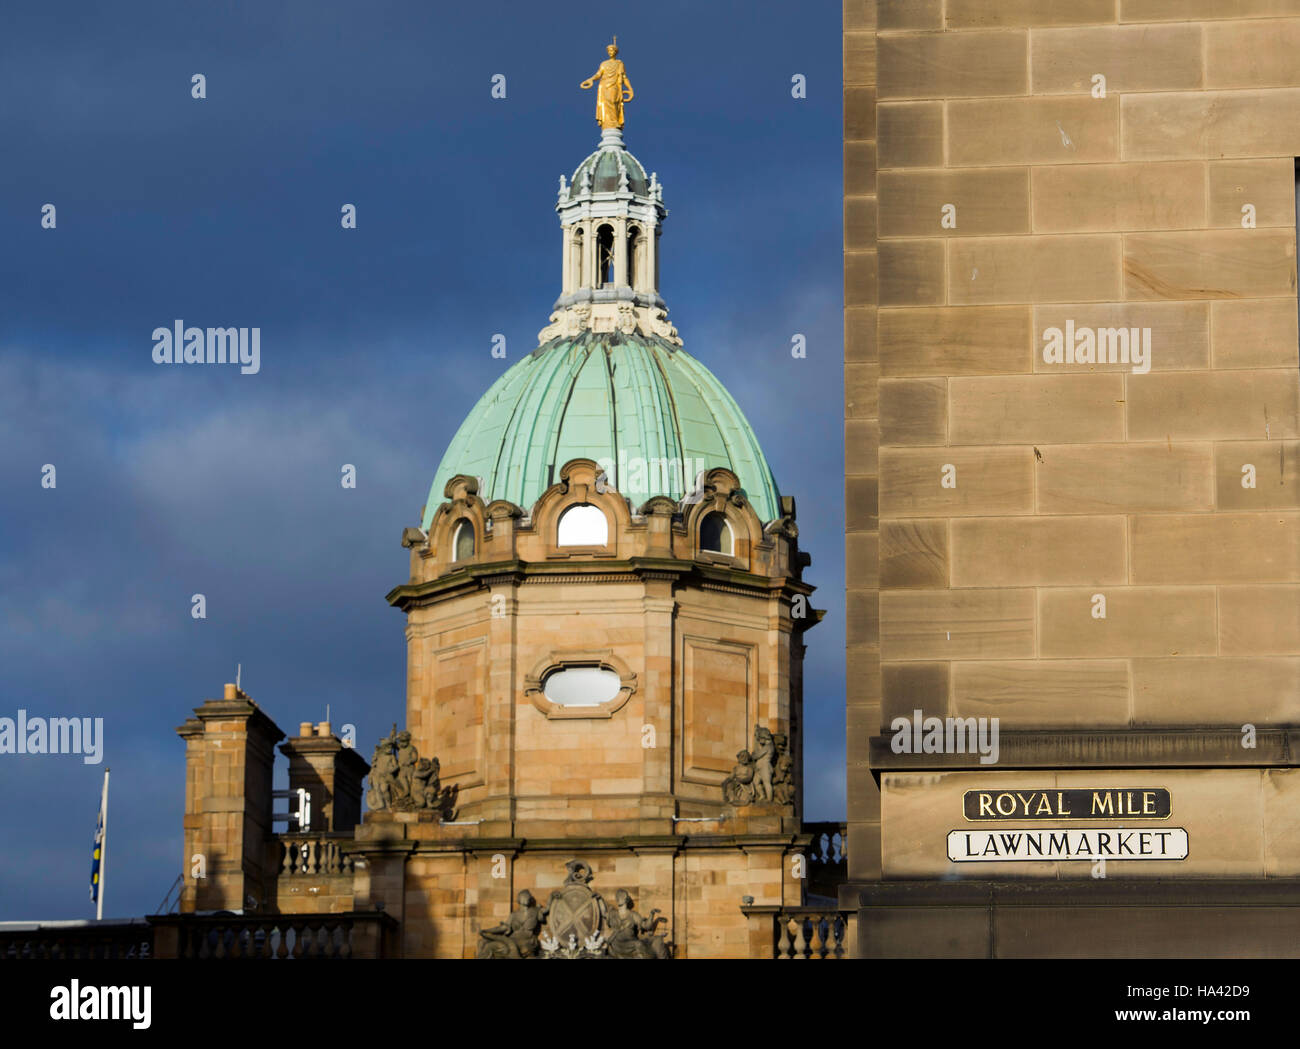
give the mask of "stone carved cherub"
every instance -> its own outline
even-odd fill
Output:
[[[370,786],[366,798],[369,809],[380,810],[392,808],[396,795],[396,774],[399,766],[393,753],[394,737],[390,736],[383,739],[376,745],[372,758],[370,774]]]
[[[754,796],[756,801],[773,801],[773,770],[776,753],[776,747],[771,731],[763,726],[757,726],[755,730],[755,748],[753,753],[754,765]]]
[[[722,790],[724,799],[727,803],[738,806],[749,805],[754,799],[753,781],[755,772],[753,760],[748,750],[742,750],[737,753],[737,763],[734,767],[732,775],[722,782]]]
[[[773,800],[779,804],[786,805],[794,803],[795,794],[794,757],[789,753],[787,734],[777,733],[773,736],[777,749],[777,756],[773,774]]]
[[[423,808],[437,808],[439,795],[441,791],[439,758],[435,757],[431,759],[420,758],[412,771],[412,798]]]
[[[419,760],[418,752],[412,743],[411,732],[404,730],[396,735],[396,752],[395,757],[397,765],[395,780],[395,796],[400,800],[410,800],[418,806],[423,800],[416,797],[413,791],[413,773]]]

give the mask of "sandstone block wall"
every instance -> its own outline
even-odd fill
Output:
[[[1297,479],[1300,379],[1296,313],[1295,157],[1300,153],[1300,1],[1282,0],[849,0],[844,3],[846,520],[849,578],[848,695],[850,861],[854,878],[881,877],[879,794],[866,767],[866,741],[899,713],[1001,717],[1004,730],[1040,726],[1130,729],[1295,722],[1300,708],[1300,483]],[[1150,334],[1149,358],[1139,362],[1056,355],[1049,336],[1083,331]],[[1263,830],[1250,840],[1247,857],[1205,869],[1271,874],[1293,847]],[[1224,790],[1259,791],[1260,772],[1207,772]],[[912,874],[906,841],[899,839],[893,873]],[[910,819],[902,795],[885,818]]]
[[[407,860],[403,928],[403,953],[405,957],[474,958],[479,947],[479,931],[507,919],[519,890],[528,889],[543,907],[566,878],[565,862],[577,855],[591,864],[594,874],[591,886],[613,907],[618,888],[627,888],[644,918],[656,908],[670,921],[657,929],[676,945],[675,958],[724,958],[769,957],[770,941],[755,953],[750,924],[740,910],[740,897],[750,894],[757,904],[797,906],[802,902],[800,881],[791,875],[792,858],[786,845],[775,843],[762,846],[679,849],[671,844],[614,851],[595,847],[519,853],[487,847],[477,852],[420,853]]]

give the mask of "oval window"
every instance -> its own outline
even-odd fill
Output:
[[[602,667],[566,667],[550,673],[543,681],[543,693],[550,702],[563,706],[596,706],[614,699],[622,687],[621,679],[617,673]]]
[[[608,536],[608,524],[604,513],[597,506],[590,504],[578,504],[569,508],[561,515],[557,530],[557,546],[603,546],[607,544]]]

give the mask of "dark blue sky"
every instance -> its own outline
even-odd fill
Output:
[[[404,713],[405,619],[383,597],[408,575],[400,530],[416,521],[443,450],[463,417],[502,369],[533,349],[559,289],[560,233],[553,207],[557,185],[598,142],[592,93],[578,90],[615,32],[637,97],[627,108],[626,144],[666,187],[660,288],[687,348],[730,388],[762,442],[782,492],[794,496],[825,622],[808,635],[805,768],[808,818],[844,815],[840,4],[663,0],[655,4],[354,2],[49,4],[7,0],[0,21],[0,581],[0,716],[103,716],[112,785],[106,916],[152,913],[180,869],[185,748],[173,730],[243,664],[243,686],[284,729],[325,717],[357,725],[363,752]],[[87,917],[90,850],[103,768],[70,756],[0,756],[0,919]],[[153,365],[151,331],[178,318],[195,325],[261,327],[261,371]],[[340,229],[341,204],[357,205],[358,229]],[[357,465],[357,490],[339,487],[341,464]],[[206,594],[208,619],[191,618],[191,594]],[[57,205],[57,230],[40,228],[43,204]],[[207,99],[190,98],[192,74],[207,76]],[[793,334],[807,336],[808,359],[790,358]],[[507,336],[507,361],[489,356],[496,332]],[[57,489],[40,488],[44,463],[57,466]],[[791,99],[793,74],[807,76],[807,99]],[[506,75],[507,98],[491,99],[491,78]]]

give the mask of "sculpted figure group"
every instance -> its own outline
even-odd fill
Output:
[[[444,820],[454,820],[457,787],[442,787],[440,780],[440,763],[438,758],[421,758],[412,742],[410,731],[397,732],[395,725],[392,733],[377,744],[371,761],[370,786],[366,795],[367,805],[373,811],[392,810],[396,811],[431,810],[439,812]]]
[[[738,763],[734,766],[733,773],[722,784],[723,797],[727,803],[737,806],[744,806],[758,802],[774,803],[784,805],[792,804],[795,796],[794,761],[788,750],[788,739],[785,733],[772,734],[766,727],[756,726],[754,750],[740,750],[737,755]]]
[[[668,920],[655,908],[645,918],[636,911],[631,893],[621,887],[616,893],[613,910],[602,896],[588,886],[594,875],[589,864],[575,859],[566,865],[569,872],[563,885],[552,893],[547,905],[541,908],[529,890],[519,892],[516,909],[500,924],[480,931],[479,959],[516,958],[612,958],[667,959],[672,956],[672,945],[655,928]]]

